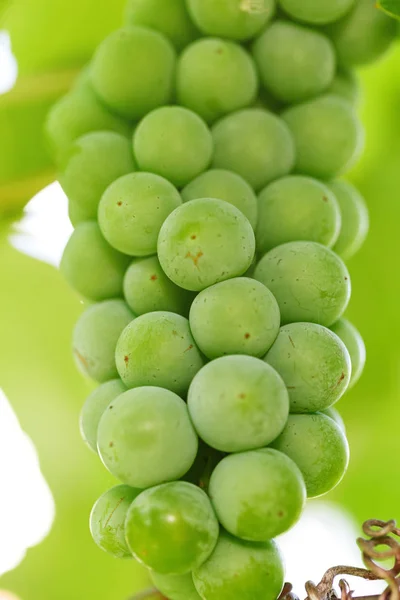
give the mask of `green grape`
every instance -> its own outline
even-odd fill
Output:
[[[274,344],[267,354],[264,360],[274,368],[281,376],[289,391],[291,413],[312,413],[328,408],[338,401],[348,387],[351,374],[351,363],[349,354],[346,347],[339,337],[323,326],[312,323],[292,323],[281,328],[280,332]]]
[[[90,519],[90,530],[95,543],[103,550],[116,558],[133,558],[125,539],[125,521],[128,510],[131,504],[141,491],[126,485],[120,485],[112,488],[100,497],[95,504],[91,512]]]
[[[203,359],[190,332],[189,321],[182,316],[169,312],[152,312],[141,316],[136,319],[124,330],[118,342],[116,352],[116,363],[121,378],[128,388],[150,385],[154,385],[166,388],[180,395],[184,395],[188,390],[191,380],[204,364]]]
[[[344,421],[342,417],[338,411],[335,408],[331,407],[319,412],[325,415],[332,419],[340,428],[343,432],[345,435],[346,433],[346,429]]]
[[[238,209],[224,201],[211,198],[202,198],[185,203],[168,216],[161,229],[158,241],[158,256],[162,267],[167,276],[176,284],[185,289],[198,292],[214,284],[243,274],[251,265],[255,250],[254,232],[249,222]]]
[[[295,463],[285,454],[268,448],[244,452],[225,457],[216,467],[210,479],[209,495],[218,518],[223,527],[231,534],[249,541],[264,542],[286,532],[299,520],[306,501],[306,489],[302,475]]]
[[[71,224],[75,227],[81,223],[93,220],[91,216],[91,211],[84,207],[79,205],[75,202],[69,200],[68,205],[68,214]]]
[[[141,170],[153,172],[165,177],[178,187],[182,187],[194,178],[207,169],[212,157],[213,145],[211,133],[202,119],[195,113],[185,108],[176,106],[166,106],[153,111],[142,120],[136,129],[133,140],[135,157]]]
[[[247,51],[238,44],[217,38],[204,38],[188,46],[179,59],[177,67],[177,96],[179,103],[196,112],[209,123],[229,113],[252,104],[256,98],[258,87],[258,78],[255,65]]]
[[[182,203],[181,197],[176,189],[169,181],[155,174],[139,172],[122,176],[111,184],[104,193],[100,201],[98,212],[99,225],[102,233],[111,246],[123,253],[133,256],[148,256],[156,253],[158,236],[161,226],[169,214]]]
[[[295,171],[323,179],[327,179],[337,176],[350,168],[357,159],[362,149],[364,138],[362,126],[351,104],[339,96],[327,95],[290,108],[284,112],[282,116],[293,136],[295,143],[297,155]]]
[[[303,176],[287,176],[268,185],[260,194],[258,200],[258,221],[256,231],[256,239],[257,251],[262,254],[275,247],[287,242],[304,240],[317,242],[329,247],[333,246],[339,236],[341,225],[341,215],[338,203],[334,194],[326,185],[312,178]]]
[[[115,297],[122,295],[123,280],[126,269],[129,263],[129,259],[110,247],[102,235],[96,221],[79,223],[69,240],[63,254],[60,267],[62,274],[73,289],[86,298],[97,301]]]
[[[131,145],[127,138],[114,132],[102,131],[87,134],[77,139],[71,146],[66,158],[59,177],[60,183],[70,202],[80,207],[87,216],[85,220],[93,220],[97,218],[98,204],[103,193],[110,184],[116,179],[135,170]]]
[[[188,401],[189,412],[196,431],[202,440],[215,449],[226,452],[239,452],[266,446],[279,436],[286,424],[289,412],[289,396],[283,380],[273,368],[257,358],[239,355],[223,357],[212,361],[202,368],[194,378],[189,388]]]
[[[134,315],[124,301],[116,299],[117,300],[109,300],[93,305],[86,309],[79,319],[74,329],[73,336],[73,352],[76,363],[81,372],[91,378],[101,383],[119,377],[115,362],[115,351],[118,339],[125,327],[134,319]]]
[[[260,74],[261,80],[267,90],[284,103],[295,103],[306,100],[323,92],[332,83],[335,71],[336,62],[334,48],[330,40],[320,32],[288,21],[277,20],[273,22],[255,42],[253,46],[253,54]]]
[[[149,386],[129,390],[116,398],[109,406],[101,418],[98,430],[98,451],[105,466],[112,474],[124,483],[139,488],[145,488],[182,477],[191,467],[196,457],[198,444],[197,437],[189,418],[187,407],[184,401],[171,391],[161,388]]]
[[[215,549],[209,559],[199,568],[194,571],[193,578],[195,586],[201,597],[210,600],[277,600],[282,589],[284,580],[284,569],[282,559],[276,545],[273,540],[263,543],[255,543],[243,541],[232,536],[222,530]]]
[[[254,229],[257,222],[257,199],[250,185],[241,177],[235,173],[226,170],[212,169],[200,175],[186,186],[181,193],[184,202],[201,198],[216,198],[228,202],[232,204],[245,215]]]
[[[172,482],[149,489],[141,493],[133,502],[128,512],[126,522],[126,538],[133,555],[148,567],[162,574],[184,574],[201,565],[211,554],[217,542],[219,531],[218,522],[207,495],[198,487],[186,482]]]
[[[155,587],[165,596],[172,600],[201,600],[201,599],[194,586],[192,574],[188,573],[181,575],[168,575],[151,572],[150,575]]]
[[[267,286],[277,299],[283,324],[299,321],[314,322],[328,327],[340,318],[348,304],[351,292],[350,276],[346,267],[340,258],[333,252],[324,246],[314,242],[298,241],[281,245],[268,252],[257,265],[254,275],[255,279]]]
[[[352,366],[352,372],[349,387],[353,387],[359,380],[363,372],[366,360],[366,350],[364,342],[359,332],[353,324],[347,320],[342,318],[333,325],[331,329],[342,341],[345,345],[349,353]]]
[[[280,321],[280,314],[278,305],[272,293],[262,284],[250,278],[235,278],[214,285],[200,292],[192,304],[189,317],[191,330],[195,340],[201,351],[210,359],[231,354],[244,354],[262,358],[278,336]]]
[[[89,85],[84,85],[68,93],[55,103],[48,114],[45,126],[45,131],[47,139],[56,162],[62,161],[64,154],[75,140],[85,134],[96,131],[113,131],[129,137],[131,128],[125,120],[111,113],[107,109],[100,101]]]
[[[385,53],[397,36],[397,25],[396,20],[389,17],[381,11],[373,0],[357,0],[352,10],[342,19],[330,26],[328,31],[335,46],[338,58],[343,65],[350,66],[363,65],[375,61]]]
[[[290,415],[287,425],[280,437],[272,444],[274,448],[288,455],[297,465],[302,473],[306,484],[308,498],[320,496],[332,490],[342,479],[347,469],[349,458],[349,449],[347,440],[339,425],[331,418],[323,414],[318,413],[313,415]]]
[[[240,175],[257,191],[273,180],[288,174],[293,168],[295,160],[295,152],[293,139],[287,126],[280,118],[262,109],[246,109],[227,116],[214,125],[212,131],[214,142],[214,152],[213,167],[230,170]]]
[[[128,0],[126,8],[126,22],[128,25],[145,26],[158,31],[166,36],[172,43],[178,51],[181,50],[198,36],[198,32],[191,21],[185,5],[185,0]]]
[[[193,294],[175,285],[164,273],[156,256],[138,259],[134,259],[130,266],[126,272],[124,280],[124,294],[126,301],[136,315],[140,315],[151,312],[158,311],[167,311],[176,313],[188,317],[190,305],[193,299]]]
[[[354,71],[341,69],[343,70],[337,71],[332,83],[328,89],[327,93],[339,96],[351,103],[354,106],[360,103],[361,93],[360,83]]]
[[[144,27],[136,27],[132,26],[117,30],[110,34],[99,46],[94,56],[90,67],[91,81],[95,90],[111,110],[124,117],[131,120],[139,119],[151,110],[169,102],[172,96],[176,58],[176,54],[172,45],[162,34]]]
[[[333,22],[338,20],[348,12],[354,4],[355,0],[279,0],[281,6],[288,15],[294,19],[315,25],[321,25]]]
[[[124,384],[118,378],[104,383],[97,387],[87,398],[82,408],[80,416],[80,430],[83,439],[92,450],[97,453],[97,432],[100,419],[108,406],[116,397],[126,391]]]
[[[219,36],[240,41],[245,41],[255,36],[273,16],[275,11],[275,0],[187,0],[187,4],[192,17],[195,23],[204,34],[214,36]]]
[[[335,195],[338,201],[342,216],[342,227],[338,238],[334,247],[334,251],[346,260],[350,258],[356,254],[363,244],[367,236],[369,228],[369,213],[364,199],[356,188],[351,184],[345,181],[337,180],[328,184],[331,190]]]

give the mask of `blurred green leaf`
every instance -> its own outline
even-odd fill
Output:
[[[381,0],[377,2],[377,7],[381,9],[385,12],[391,16],[400,19],[400,0]]]

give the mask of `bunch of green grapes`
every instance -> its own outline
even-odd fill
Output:
[[[351,296],[350,276],[345,262],[359,250],[368,232],[368,213],[363,198],[351,184],[340,178],[360,156],[364,134],[356,112],[357,81],[353,68],[381,57],[396,35],[396,24],[375,8],[373,0],[278,0],[219,0],[129,0],[125,25],[103,41],[75,86],[50,112],[47,130],[75,229],[65,249],[61,269],[69,283],[88,304],[73,332],[73,352],[80,371],[100,384],[82,406],[81,436],[121,484],[106,492],[95,504],[89,521],[93,538],[102,549],[118,558],[133,557],[149,568],[154,583],[170,600],[277,600],[285,577],[275,538],[292,527],[300,518],[306,499],[326,494],[340,482],[348,466],[349,450],[342,421],[333,406],[360,377],[365,361],[365,346],[356,328],[342,317]]]

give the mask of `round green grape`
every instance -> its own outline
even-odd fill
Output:
[[[245,215],[254,229],[257,222],[257,199],[252,188],[244,179],[235,173],[221,169],[212,169],[200,175],[186,186],[181,193],[184,202],[201,198],[216,198],[228,202],[233,205]]]
[[[180,395],[186,394],[192,379],[204,364],[203,359],[190,332],[189,321],[181,315],[159,311],[145,314],[134,320],[123,332],[118,342],[116,352],[116,363],[121,378],[128,388],[150,385],[154,385],[166,388]]]
[[[356,254],[363,244],[367,236],[369,228],[369,213],[364,199],[356,188],[346,181],[338,180],[328,184],[331,190],[335,195],[338,201],[342,216],[342,225],[340,234],[333,249],[338,254],[344,259],[347,260]]]
[[[93,220],[91,216],[91,211],[84,207],[79,205],[75,202],[68,201],[68,216],[71,223],[74,228],[81,223],[88,221]]]
[[[255,65],[251,57],[246,50],[236,43],[217,38],[206,38],[195,42],[186,48],[178,61],[177,70],[177,97],[180,104],[196,112],[204,119],[210,123],[227,114],[250,105],[254,102],[258,89],[258,78]]]
[[[280,325],[280,314],[278,305],[272,293],[261,283],[249,278],[235,278],[214,285],[204,290],[195,298],[191,307],[189,317],[191,330],[194,338],[201,351],[210,359],[232,354],[244,354],[262,358],[275,340],[278,334]]]
[[[96,301],[122,296],[123,278],[129,262],[128,258],[111,247],[104,238],[96,222],[91,221],[78,224],[67,244],[62,257],[60,268],[63,275],[71,287],[85,298]]]
[[[193,294],[175,285],[164,273],[156,256],[146,257],[147,258],[134,259],[126,272],[124,280],[124,295],[126,301],[136,315],[140,315],[156,311],[167,311],[176,313],[184,316],[188,316],[191,303],[193,299]]]
[[[74,329],[73,336],[73,352],[76,363],[81,372],[91,378],[101,383],[119,377],[115,362],[115,351],[118,339],[125,327],[134,319],[134,315],[124,301],[116,299],[117,300],[109,300],[93,305],[86,309],[79,319]]]
[[[140,26],[145,26],[158,31],[166,36],[179,51],[181,50],[198,36],[198,32],[192,22],[186,9],[185,0],[128,0],[126,8],[126,21],[127,25]]]
[[[361,91],[360,84],[355,72],[348,70],[341,69],[341,70],[337,72],[330,86],[327,90],[327,93],[339,96],[351,103],[354,107],[359,104],[361,96]]]
[[[192,574],[188,573],[181,575],[168,575],[151,572],[150,576],[156,588],[165,596],[172,600],[201,600],[201,599],[194,586]]]
[[[169,181],[155,174],[139,172],[126,175],[113,182],[105,191],[100,201],[98,212],[99,225],[103,235],[110,245],[121,252],[133,256],[148,256],[156,253],[158,234],[163,223],[169,214],[182,203],[179,193]]]
[[[325,415],[332,419],[340,428],[343,432],[345,435],[346,433],[346,429],[344,421],[338,410],[332,407],[331,407],[319,412]]]
[[[275,0],[187,0],[188,8],[195,23],[200,30],[205,34],[209,36],[219,36],[230,39],[241,41],[249,40],[259,32],[273,16],[275,11]]]
[[[359,380],[363,372],[366,361],[366,348],[362,336],[353,324],[347,320],[342,318],[333,325],[330,329],[342,340],[348,351],[350,356],[352,367],[352,372],[349,387],[353,387]]]
[[[168,216],[161,229],[158,241],[158,256],[162,267],[166,274],[174,283],[187,290],[199,291],[214,284],[243,274],[251,265],[255,250],[255,237],[250,223],[238,209],[225,201],[211,198],[202,198],[185,203]]]
[[[338,238],[341,226],[341,215],[338,203],[334,194],[326,185],[310,177],[292,175],[282,178],[270,184],[260,193],[258,200],[258,221],[256,231],[256,239],[257,251],[262,254],[275,247],[287,242],[304,240],[317,242],[331,248]]]
[[[282,589],[284,580],[284,569],[282,559],[276,544],[272,541],[261,543],[247,542],[234,537],[222,530],[215,549],[209,559],[199,568],[194,571],[193,578],[195,586],[201,597],[210,600],[259,600],[277,600]]]
[[[198,487],[186,482],[171,482],[142,492],[131,505],[126,520],[126,538],[133,555],[148,567],[162,574],[184,574],[201,565],[209,557],[217,542],[219,531],[218,522],[207,495]]]
[[[267,286],[274,295],[280,308],[282,324],[286,324],[298,321],[313,322],[329,327],[342,316],[349,302],[351,291],[350,275],[342,260],[333,252],[324,246],[314,242],[298,241],[281,245],[268,252],[257,265],[254,274],[254,278]]]
[[[124,117],[131,120],[139,119],[151,110],[169,102],[172,97],[176,59],[176,53],[168,39],[158,32],[144,27],[137,27],[131,26],[113,32],[100,44],[92,60],[90,68],[91,81],[95,90],[100,97],[111,110]]]
[[[349,354],[344,344],[339,337],[323,326],[312,323],[292,323],[281,328],[277,339],[267,354],[264,360],[278,372],[284,381],[289,392],[291,413],[311,413],[326,409],[339,400],[348,387],[351,374],[351,363]]]
[[[313,415],[290,415],[288,422],[281,436],[272,443],[273,447],[289,456],[297,465],[302,473],[306,484],[308,498],[320,496],[332,490],[341,480],[346,472],[349,460],[349,449],[347,440],[339,425],[331,418],[323,414],[318,413]]]
[[[321,33],[312,29],[288,21],[278,20],[272,23],[254,43],[253,48],[253,54],[260,74],[261,80],[267,90],[284,103],[296,103],[306,100],[323,92],[332,83],[335,72],[336,63],[334,47],[329,39]]]
[[[188,396],[188,407],[191,418],[198,435],[210,446],[223,452],[239,452],[266,446],[279,436],[286,424],[289,412],[289,396],[283,380],[273,368],[257,358],[239,355],[223,357],[212,361],[202,368],[194,378],[190,386]]]
[[[205,122],[195,113],[185,108],[176,106],[167,106],[155,110],[146,116],[140,123],[135,132],[133,140],[134,154],[141,170],[156,173],[166,178],[178,187],[182,187],[194,178],[207,169],[212,157],[213,147],[212,136]]]
[[[240,175],[257,191],[273,180],[288,174],[292,170],[295,160],[295,151],[293,139],[287,125],[278,117],[264,110],[255,108],[239,111],[227,116],[215,124],[212,130],[214,142],[214,149],[213,168],[217,168],[230,170]]]
[[[98,452],[105,466],[114,476],[124,483],[139,488],[146,488],[182,477],[191,467],[196,457],[198,445],[197,437],[190,420],[187,407],[184,401],[171,391],[162,388],[147,386],[129,390],[116,398],[108,407],[101,418],[98,429]]]
[[[288,15],[294,19],[315,25],[321,25],[337,21],[347,13],[348,13],[354,4],[355,0],[279,0],[282,8]]]
[[[90,517],[90,530],[95,543],[103,550],[116,558],[122,559],[127,558],[132,558],[132,554],[128,547],[125,538],[125,521],[128,510],[131,504],[141,491],[126,485],[114,486],[99,498],[93,507]]]
[[[341,64],[352,67],[367,64],[375,61],[385,53],[397,36],[397,23],[377,7],[376,3],[370,0],[357,0],[354,4],[353,8],[346,16],[329,27],[328,32],[335,46],[338,58]]]
[[[135,170],[131,144],[127,138],[114,132],[101,131],[87,134],[77,139],[71,146],[61,170],[59,181],[70,202],[81,207],[87,216],[86,220],[93,220],[97,218],[98,205],[101,197],[108,186],[118,178]]]
[[[342,173],[350,168],[358,158],[363,147],[364,135],[361,124],[351,104],[339,96],[326,95],[313,100],[290,108],[284,112],[282,116],[293,136],[296,148],[296,160],[295,171],[322,179],[330,179]]]
[[[124,385],[118,378],[104,383],[97,387],[87,398],[82,408],[80,416],[80,430],[83,439],[92,450],[97,453],[97,434],[99,422],[106,409],[115,398],[127,390]]]

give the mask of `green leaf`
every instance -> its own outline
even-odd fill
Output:
[[[389,15],[395,18],[400,19],[400,0],[381,0],[377,2],[377,7],[384,11],[385,12]]]

